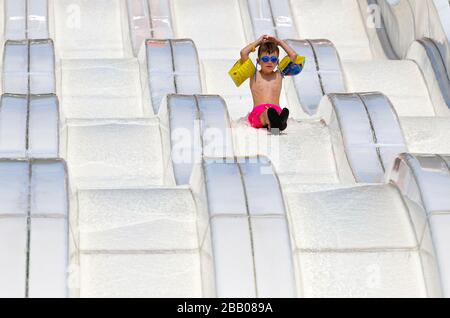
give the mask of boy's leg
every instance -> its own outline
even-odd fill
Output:
[[[273,108],[268,109],[268,114],[269,120],[271,124],[271,127],[279,131],[272,131],[276,134],[280,132],[280,131],[284,131],[287,127],[287,120],[289,116],[289,109],[285,108],[279,113]]]
[[[248,120],[252,127],[257,129],[265,127],[262,124],[260,119],[261,115],[261,111],[262,109],[255,107],[252,111],[248,116]]]
[[[282,122],[286,123],[289,117],[289,110],[287,108],[283,108],[282,112],[280,113],[280,117]]]
[[[277,111],[273,108],[269,108],[268,113],[268,117],[270,122],[271,128],[277,128],[281,127],[281,118]]]

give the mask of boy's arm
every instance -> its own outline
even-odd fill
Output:
[[[278,38],[273,37],[269,37],[268,40],[269,41],[275,42],[277,45],[282,47],[285,51],[293,63],[296,59],[297,58],[297,54],[285,41],[277,39]]]
[[[287,43],[282,40],[279,40],[280,45],[286,52],[290,58],[292,62],[295,62],[297,58],[297,54]]]
[[[244,48],[240,51],[241,61],[241,63],[244,63],[249,57],[250,53],[254,52],[259,45],[261,45],[261,43],[265,41],[268,36],[266,35],[264,35],[254,42],[251,43]]]

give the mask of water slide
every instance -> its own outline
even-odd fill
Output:
[[[446,47],[432,47],[442,33],[418,35],[397,47],[394,36],[409,38],[411,30],[395,30],[395,19],[403,19],[405,0],[392,7],[385,1],[378,1],[384,29],[371,29],[366,23],[374,1],[338,0],[265,1],[247,0],[163,0],[61,0],[3,1],[1,7],[5,21],[0,114],[0,232],[1,240],[0,253],[12,257],[1,259],[0,294],[12,297],[450,297],[448,242],[450,171],[449,111],[445,95]],[[287,132],[279,137],[250,128],[244,119],[253,104],[247,87],[236,88],[226,74],[239,55],[240,49],[264,32],[286,39],[308,62],[301,76],[285,80],[281,101],[292,113]],[[450,9],[427,0],[427,5],[443,15]],[[434,30],[446,26],[433,20]],[[38,248],[51,242],[53,249]]]
[[[75,242],[70,239],[70,201],[68,173],[66,162],[61,157],[59,103],[55,89],[55,61],[53,41],[49,38],[47,9],[46,1],[1,1],[3,47],[2,52],[2,95],[0,105],[0,161],[1,181],[0,217],[1,253],[0,296],[5,297],[67,297],[69,294],[67,286],[67,272],[70,267],[70,251]]]

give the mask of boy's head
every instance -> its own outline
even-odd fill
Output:
[[[278,61],[279,55],[279,49],[277,45],[275,43],[271,42],[265,42],[260,45],[258,51],[258,62],[261,66],[261,70],[266,73],[268,73],[273,72],[275,68],[278,64],[279,60]]]

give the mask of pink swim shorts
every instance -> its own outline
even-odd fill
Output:
[[[264,128],[264,125],[261,123],[260,118],[261,116],[267,109],[272,108],[276,110],[279,115],[282,111],[282,110],[279,106],[272,104],[264,104],[256,106],[255,106],[252,111],[248,116],[248,120],[252,127],[257,128]]]

